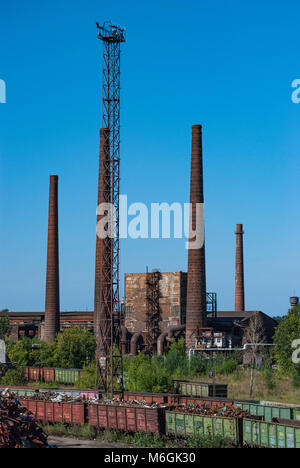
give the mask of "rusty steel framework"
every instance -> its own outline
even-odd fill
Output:
[[[96,283],[97,281],[97,267],[101,285],[95,283],[95,312],[96,324],[95,329],[97,340],[97,362],[99,363],[101,383],[104,389],[113,393],[116,380],[123,391],[122,353],[119,349],[120,337],[119,271],[119,207],[120,185],[120,65],[121,43],[125,42],[125,30],[109,22],[105,22],[101,27],[97,22],[98,38],[103,42],[103,73],[102,96],[102,134],[100,138],[100,160],[99,185],[103,184],[104,188],[99,187],[98,205],[101,201],[112,204],[111,220],[113,235],[109,238],[97,240],[99,244],[98,253],[98,267],[96,264]]]
[[[155,270],[149,274],[147,271],[146,282],[146,286],[147,290],[146,297],[146,302],[147,306],[146,311],[146,328],[147,332],[146,336],[147,350],[152,355],[156,350],[156,346],[157,340],[160,334],[159,323],[161,319],[160,314],[160,306],[159,302],[160,296],[160,291],[159,284],[161,277],[159,270]]]
[[[207,292],[206,295],[207,313],[207,315],[211,318],[215,319],[217,316],[217,294],[214,292]]]

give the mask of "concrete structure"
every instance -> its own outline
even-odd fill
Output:
[[[43,338],[46,342],[50,343],[54,341],[56,336],[60,329],[60,304],[59,281],[59,252],[58,229],[58,175],[50,175],[49,207],[48,230],[47,261],[46,291],[45,310],[45,319],[44,334]]]
[[[21,337],[26,337],[30,338],[37,337],[44,340],[43,332],[44,328],[45,312],[9,312],[11,331],[10,336],[14,342],[18,341]],[[71,311],[69,312],[60,312],[60,331],[77,326],[83,329],[93,330],[93,311]],[[4,315],[0,311],[0,317]]]
[[[5,341],[0,339],[0,364],[6,363],[6,346]]]
[[[278,324],[276,320],[260,311],[218,311],[217,318],[212,320],[208,320],[208,326],[212,326],[215,332],[225,332],[227,336],[227,340],[231,342],[233,347],[241,346],[245,328],[248,326],[250,318],[255,314],[259,315],[262,321],[266,342],[271,343],[276,328]]]
[[[198,249],[192,248],[190,239],[188,255],[188,271],[187,294],[186,331],[186,342],[187,348],[193,347],[197,333],[197,329],[201,328],[206,326],[206,282],[205,259],[205,247],[204,243]],[[192,125],[192,142],[191,165],[190,194],[191,211],[190,226],[190,232],[196,230],[196,209],[198,204],[204,204],[203,183],[202,137],[202,129],[201,125]],[[200,227],[204,230],[204,225]]]
[[[243,247],[243,224],[236,224],[236,255],[235,278],[235,311],[245,311],[244,283],[244,270]]]
[[[263,322],[266,337],[268,342],[271,342],[273,334],[278,322],[261,311],[242,311],[237,313],[236,311],[218,311],[217,318],[207,318],[207,327],[213,328],[215,335],[219,333],[225,333],[228,345],[230,341],[234,347],[241,345],[243,336],[243,330],[247,325],[251,316],[256,313],[260,314]],[[41,327],[44,320],[44,312],[10,312],[11,337],[15,342],[24,336],[31,338],[35,336],[40,337]],[[132,306],[125,310],[125,322],[131,330],[124,335],[125,347],[125,352],[128,353],[130,348],[129,343],[134,335],[140,340],[142,345],[145,346],[145,332],[139,334],[137,331],[140,327],[145,327],[146,321],[139,313],[136,304],[143,304],[140,294],[136,296],[137,302],[132,298]],[[61,312],[60,316],[61,330],[77,326],[83,329],[93,330],[93,311],[72,311],[68,312]],[[167,328],[167,323],[160,322],[162,329],[162,336],[165,335],[164,340],[171,338],[177,334],[183,335],[182,325],[174,325]],[[182,312],[184,309],[184,303],[186,295],[186,291],[184,287],[180,294],[182,305]],[[172,298],[174,307],[180,295],[176,293]],[[176,312],[173,318],[175,324],[178,320]],[[174,281],[177,282],[176,273],[172,273],[171,278],[174,274]],[[161,305],[167,315],[168,307],[165,310],[165,304]],[[187,274],[180,272],[182,276],[183,281]],[[137,282],[139,275],[134,275]],[[173,307],[169,302],[169,308]],[[168,302],[168,296],[165,301]]]
[[[159,288],[159,327],[160,333],[166,332],[170,326],[185,324],[186,308],[186,294],[187,274],[182,272],[170,272],[166,273],[160,273]],[[124,324],[127,330],[133,334],[137,332],[147,334],[147,295],[148,291],[147,278],[147,273],[134,274],[125,274],[125,297]]]

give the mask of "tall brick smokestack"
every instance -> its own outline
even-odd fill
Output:
[[[45,321],[44,340],[49,343],[52,343],[55,339],[56,335],[60,330],[60,304],[59,281],[59,252],[58,229],[58,175],[50,175],[49,207],[48,230],[47,261],[46,288],[45,311]]]
[[[206,280],[205,257],[205,246],[203,237],[203,244],[198,248],[192,248],[192,240],[189,241],[188,262],[187,304],[186,321],[186,345],[188,349],[194,347],[197,329],[206,326]],[[191,174],[190,185],[190,202],[191,206],[190,221],[190,232],[196,230],[196,206],[204,203],[203,186],[203,169],[202,146],[202,129],[201,125],[193,125],[192,130]],[[203,232],[204,232],[204,218],[201,220]],[[199,218],[197,221],[199,223]]]
[[[95,268],[95,289],[94,312],[94,331],[98,340],[98,347],[99,357],[106,355],[105,348],[102,344],[104,339],[108,345],[111,336],[110,321],[112,306],[112,249],[112,241],[111,237],[99,237],[100,232],[99,227],[99,222],[105,213],[101,215],[98,211],[97,218],[96,257]],[[111,199],[111,179],[109,145],[109,130],[103,127],[100,131],[99,177],[98,186],[98,206],[104,203],[110,203]]]
[[[236,224],[236,259],[235,282],[235,311],[245,311],[244,285],[244,271],[243,248],[243,224]]]

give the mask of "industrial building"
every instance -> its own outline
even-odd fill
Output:
[[[214,348],[233,348],[241,344],[244,330],[253,314],[260,314],[267,341],[271,342],[277,322],[260,311],[246,311],[245,304],[243,235],[243,224],[236,224],[235,291],[235,311],[217,311],[217,293],[206,291],[205,254],[205,241],[196,249],[192,248],[188,250],[188,272],[162,272],[155,270],[148,273],[125,273],[125,300],[115,311],[119,291],[116,287],[118,270],[112,262],[113,240],[108,237],[104,239],[96,238],[95,303],[94,311],[60,312],[59,297],[58,209],[58,176],[50,176],[48,232],[45,312],[10,313],[11,329],[11,336],[15,342],[23,336],[32,337],[36,336],[50,343],[54,341],[56,334],[61,330],[75,326],[79,326],[94,332],[99,339],[99,358],[106,355],[112,341],[118,344],[123,353],[136,354],[140,351],[162,354],[167,348],[172,338],[185,337],[188,350],[195,347]],[[192,131],[191,173],[190,186],[190,201],[192,208],[190,222],[190,232],[194,232],[195,228],[196,205],[204,202],[203,185],[202,127],[194,124]],[[99,180],[98,204],[110,200],[109,171],[109,149],[108,130],[104,128],[100,130]]]
[[[227,312],[217,311],[217,297],[215,292],[206,292],[206,266],[204,226],[204,216],[199,227],[197,222],[198,208],[204,204],[203,174],[202,126],[198,124],[191,127],[191,158],[188,163],[190,167],[190,204],[188,264],[188,272],[161,272],[157,270],[144,273],[126,273],[125,278],[125,301],[121,305],[119,298],[119,210],[120,176],[120,46],[125,40],[125,29],[107,22],[101,27],[97,22],[98,36],[103,44],[102,126],[100,132],[99,168],[98,179],[98,206],[103,203],[112,205],[115,219],[114,236],[96,237],[94,310],[90,312],[60,312],[58,206],[58,176],[50,175],[45,313],[10,313],[12,337],[15,341],[24,336],[32,337],[36,336],[49,343],[53,342],[58,332],[68,327],[77,326],[89,329],[95,333],[97,344],[96,360],[101,368],[107,367],[107,358],[113,359],[113,349],[121,353],[115,357],[120,361],[122,353],[136,354],[140,351],[162,354],[166,350],[171,338],[185,336],[187,350],[198,346],[211,347],[233,347],[241,343],[243,331],[253,314],[260,314],[267,339],[271,341],[277,322],[260,311],[245,311],[243,236],[243,224],[237,224],[236,231],[235,310]],[[200,243],[194,247],[194,232]],[[97,212],[97,226],[103,215]],[[111,362],[111,370],[116,367]],[[103,370],[103,379],[107,376]]]

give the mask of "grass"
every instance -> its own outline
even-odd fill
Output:
[[[67,437],[85,440],[95,440],[101,442],[105,442],[119,444],[123,444],[136,447],[157,448],[231,448],[233,447],[230,441],[221,437],[202,436],[194,437],[187,439],[178,439],[170,437],[162,436],[155,434],[139,432],[134,434],[125,433],[120,431],[109,430],[99,431],[86,424],[87,425],[77,425],[69,426],[61,423],[57,423],[53,425],[49,424],[42,426],[43,430],[48,436]]]
[[[300,396],[299,387],[298,389],[293,386],[292,378],[275,371],[272,377],[272,383],[270,386],[270,377],[263,371],[255,371],[255,378],[254,391],[251,397],[252,400],[267,400],[285,403],[291,403],[300,404]],[[240,370],[230,375],[217,375],[216,377],[217,383],[228,385],[228,398],[241,399],[250,399],[249,395],[250,377],[249,370]]]

